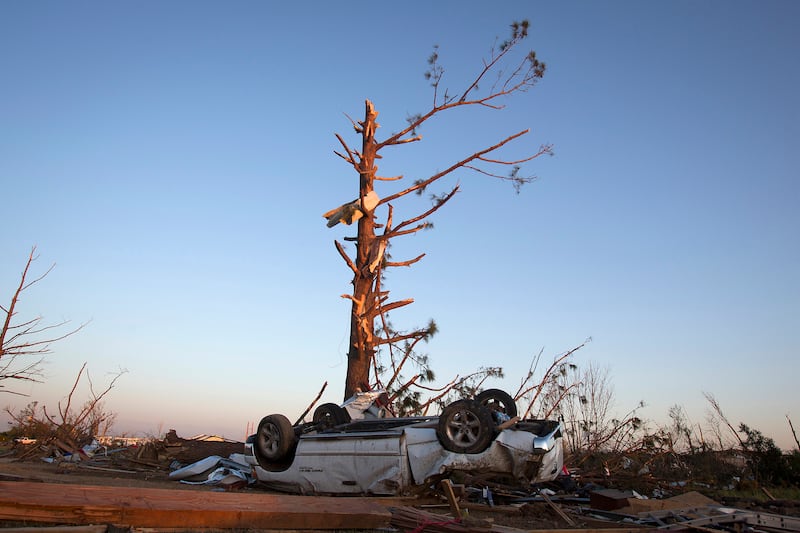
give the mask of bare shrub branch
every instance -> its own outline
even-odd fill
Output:
[[[108,431],[116,419],[116,414],[105,409],[103,401],[114,387],[118,379],[128,371],[123,369],[111,374],[111,378],[106,386],[100,391],[95,390],[94,385],[84,363],[78,372],[71,388],[63,401],[57,403],[57,414],[51,415],[45,406],[39,406],[38,402],[33,402],[19,413],[12,412],[10,408],[6,406],[5,411],[12,419],[20,430],[44,442],[57,441],[65,443],[74,448],[91,441],[93,437]],[[88,396],[79,407],[74,407],[77,389],[84,379],[88,386]]]

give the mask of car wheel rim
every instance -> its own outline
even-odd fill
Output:
[[[265,424],[262,430],[261,436],[264,450],[271,454],[275,454],[277,451],[279,443],[279,433],[275,425],[271,424]]]
[[[467,410],[461,410],[453,414],[447,428],[448,435],[452,441],[466,447],[473,444],[478,440],[478,436],[480,432],[480,422],[474,414]]]

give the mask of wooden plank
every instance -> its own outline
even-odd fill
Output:
[[[25,527],[1,528],[2,533],[107,533],[108,527],[104,525],[96,526],[88,525],[90,526],[49,526],[45,528],[41,527]]]
[[[225,493],[188,490],[116,487],[0,481],[0,520],[20,520],[37,523],[85,524],[109,524],[139,527],[184,528],[338,529],[373,529],[389,526],[392,514],[384,507],[365,498],[307,497],[261,493]]]
[[[569,528],[524,530],[495,524],[488,521],[470,518],[460,519],[439,514],[432,513],[411,507],[397,507],[391,509],[393,515],[392,524],[395,528],[405,531],[417,530],[429,532],[452,533],[642,533],[651,530],[655,532],[655,528],[644,526],[625,527]]]
[[[555,512],[557,512],[566,523],[571,526],[575,526],[575,522],[558,506],[554,504],[550,497],[543,491],[539,493],[539,494]]]
[[[448,502],[452,512],[456,517],[463,518],[464,516],[459,506],[458,500],[453,490],[452,482],[448,479],[443,479],[440,484]]]
[[[511,427],[520,421],[520,416],[516,416],[504,422],[496,427],[496,431],[499,432],[507,428]]]
[[[642,533],[649,530],[656,531],[656,528],[642,526],[640,527],[627,527],[577,528],[555,529],[546,529],[522,530],[526,533],[536,532],[534,533]],[[493,525],[490,531],[500,533],[506,530],[513,529],[502,526]],[[522,533],[517,528],[517,532]]]
[[[480,511],[488,513],[512,514],[516,515],[521,514],[522,510],[521,507],[513,505],[497,505],[491,506],[484,503],[460,502],[460,506],[465,509]]]

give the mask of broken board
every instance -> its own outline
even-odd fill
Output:
[[[165,489],[138,488],[0,481],[0,519],[38,523],[71,524],[109,524],[138,527],[181,528],[252,528],[275,529],[369,529],[388,527],[392,514],[383,506],[364,498],[311,497],[255,493],[228,493]]]

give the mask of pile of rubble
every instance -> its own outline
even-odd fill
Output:
[[[453,493],[457,496],[447,503],[392,509],[392,525],[402,530],[426,531],[431,533],[502,532],[536,529],[559,530],[567,529],[588,531],[607,530],[634,532],[644,529],[654,530],[720,532],[740,533],[744,531],[787,533],[800,531],[800,506],[790,504],[788,508],[794,508],[795,516],[768,513],[759,510],[728,507],[697,492],[692,491],[668,498],[656,499],[647,498],[632,491],[613,489],[594,489],[585,497],[563,494],[548,495],[552,491],[544,490],[534,495],[513,498],[509,495],[495,494],[488,497],[485,489],[478,498],[469,497],[470,489],[463,497],[463,488],[456,486]]]
[[[46,462],[62,470],[84,471],[99,475],[129,476],[145,479],[173,479],[191,482],[201,481],[197,475],[186,475],[175,478],[172,474],[193,463],[213,457],[220,459],[240,456],[244,449],[244,443],[206,435],[185,439],[178,436],[173,429],[161,440],[150,439],[127,446],[103,445],[96,440],[86,445],[79,447],[55,438],[25,444],[17,443],[0,456],[18,462]],[[250,472],[242,455],[237,462],[241,470]]]

